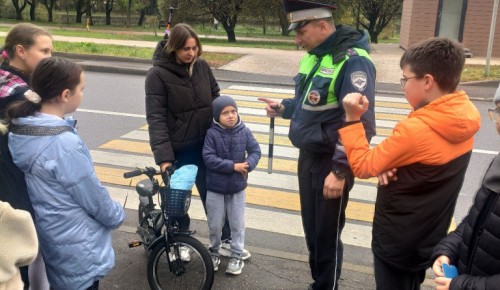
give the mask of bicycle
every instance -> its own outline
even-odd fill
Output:
[[[210,255],[206,247],[199,241],[191,236],[196,232],[180,230],[175,217],[186,215],[190,204],[191,191],[170,189],[170,177],[174,170],[170,168],[162,175],[164,186],[161,186],[155,176],[161,174],[153,166],[124,173],[124,178],[129,178],[145,174],[148,178],[137,183],[136,190],[140,197],[137,232],[142,240],[128,243],[130,248],[137,247],[143,245],[148,257],[147,276],[150,287],[155,290],[166,289],[211,289],[214,278],[214,270]],[[153,199],[157,193],[160,201],[160,209],[156,208]],[[181,250],[189,253],[188,258],[182,255]]]

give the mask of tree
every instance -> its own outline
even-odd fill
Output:
[[[86,0],[85,3],[86,6],[85,11],[87,24],[91,26],[93,25],[92,12],[92,7],[93,5],[92,0]]]
[[[56,1],[57,0],[41,0],[42,4],[46,7],[48,15],[48,22],[53,22],[53,11],[54,5]]]
[[[105,4],[106,24],[107,25],[111,25],[111,13],[114,7],[114,0],[107,0]]]
[[[378,43],[378,36],[388,24],[392,21],[394,17],[401,13],[401,11],[403,0],[353,0],[351,1],[354,12],[359,8],[359,12],[366,20],[360,19],[359,24],[368,30],[372,43]]]
[[[25,8],[27,4],[27,1],[25,0],[21,0],[21,3],[20,0],[12,0],[12,2],[14,6],[16,13],[16,20],[23,20],[22,13]]]
[[[36,0],[32,0],[30,1],[26,1],[30,6],[30,19],[31,21],[35,21],[36,19]]]
[[[234,30],[237,23],[238,15],[241,13],[244,0],[201,0],[202,3],[205,9],[206,9],[221,23],[227,34],[228,40],[230,42],[236,42],[236,39]]]
[[[84,0],[77,0],[76,3],[76,23],[82,23],[82,17],[85,12],[86,14],[86,8],[87,6],[83,4],[86,4],[86,1]]]
[[[289,34],[288,27],[289,27],[289,23],[288,19],[287,14],[284,9],[283,2],[280,0],[272,0],[271,3],[271,9],[275,17],[278,18],[280,24],[281,30],[281,35],[286,36],[290,35]]]

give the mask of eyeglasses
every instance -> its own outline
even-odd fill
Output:
[[[419,78],[418,76],[414,76],[412,77],[404,77],[400,79],[401,88],[404,89],[406,84],[409,79]]]
[[[500,108],[491,108],[489,109],[488,110],[489,116],[492,121],[496,123],[500,122]]]

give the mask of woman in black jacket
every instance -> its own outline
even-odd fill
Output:
[[[185,24],[177,24],[172,30],[168,39],[161,41],[157,48],[153,59],[154,65],[149,71],[145,82],[146,104],[146,114],[149,127],[150,144],[154,155],[155,161],[160,167],[162,172],[176,161],[176,167],[188,164],[198,165],[198,172],[196,180],[196,186],[203,204],[205,207],[206,189],[206,179],[205,168],[202,157],[202,150],[206,133],[212,122],[213,117],[212,108],[212,101],[219,96],[219,87],[207,62],[201,58],[202,48],[198,37],[191,27]],[[179,220],[181,229],[188,229],[190,220],[188,216]]]
[[[433,256],[434,261],[433,270],[436,276],[437,290],[456,289],[500,289],[500,186],[500,153],[492,161],[484,177],[481,188],[477,192],[474,203],[469,213],[456,230],[443,239],[434,249]],[[500,85],[494,98],[495,108],[489,109],[490,117],[496,124],[497,131],[500,135]],[[459,275],[451,279],[443,277],[442,264],[456,265]]]

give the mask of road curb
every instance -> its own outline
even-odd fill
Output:
[[[55,57],[56,56],[68,58],[80,63],[83,69],[87,71],[122,74],[145,76],[150,68],[121,67],[116,65],[116,63],[125,63],[146,65],[153,65],[153,61],[148,59],[97,55],[81,54],[58,52],[54,52]],[[263,80],[266,76],[262,75],[263,79],[257,80],[233,79],[225,77],[217,77],[217,81],[221,82],[238,83],[256,85],[268,85],[294,88],[294,84],[292,82],[274,81],[276,82]],[[498,80],[489,80],[485,81],[476,81],[459,83],[463,86],[488,87],[496,87],[498,84]],[[375,89],[375,93],[380,94],[389,94],[404,97],[405,93],[400,90]],[[470,100],[475,101],[492,101],[493,98],[475,97],[470,97]],[[219,72],[223,74],[229,74],[233,71],[217,68],[211,68],[215,73]],[[106,62],[115,62],[115,65],[111,65],[90,63],[85,63],[85,61]],[[394,86],[394,83],[377,83],[376,86]],[[279,78],[281,76],[274,76]]]

